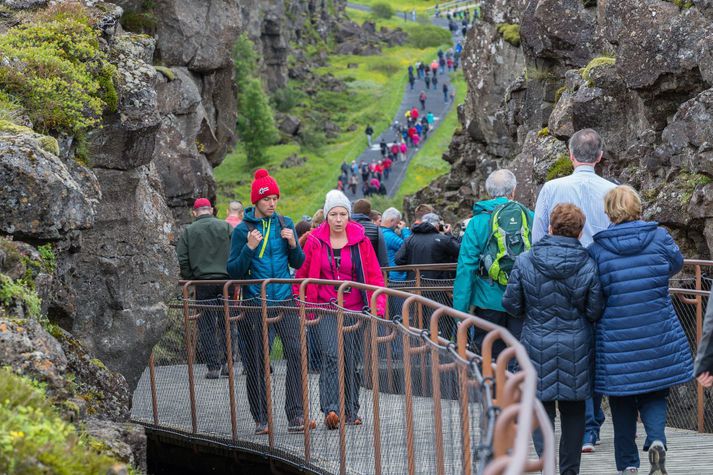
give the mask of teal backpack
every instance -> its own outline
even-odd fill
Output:
[[[489,223],[490,234],[483,252],[480,257],[479,269],[481,276],[488,277],[499,284],[505,286],[514,265],[515,259],[518,255],[529,250],[531,246],[531,228],[532,224],[529,210],[521,204],[515,201],[510,201],[500,205],[493,210]]]

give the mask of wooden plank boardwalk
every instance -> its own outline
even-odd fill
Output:
[[[231,438],[228,379],[205,380],[205,366],[197,365],[195,369],[198,433],[230,442]],[[190,401],[186,365],[156,366],[159,425],[168,429],[191,433]],[[404,396],[382,393],[379,398],[382,454],[382,473],[400,475],[407,472]],[[669,451],[667,465],[670,474],[713,474],[713,434],[701,434],[691,431],[667,428]],[[360,400],[363,426],[347,426],[347,467],[350,474],[374,474],[372,407],[372,391],[362,388]],[[318,426],[311,434],[312,458],[309,468],[322,473],[339,473],[339,432],[327,430],[323,424],[318,402],[318,375],[309,375],[311,417],[318,419]],[[280,362],[274,364],[275,371],[272,384],[275,450],[274,455],[298,461],[304,457],[303,435],[286,433],[287,420],[283,409],[285,365]],[[415,451],[417,474],[436,473],[433,431],[433,403],[430,398],[416,397],[414,401]],[[235,392],[237,407],[238,446],[251,450],[270,453],[267,436],[255,436],[253,422],[249,412],[245,386],[245,377],[240,374],[240,365],[236,364]],[[461,474],[460,414],[457,400],[442,400],[446,474]],[[581,473],[587,475],[616,474],[613,447],[613,429],[608,419],[602,428],[601,443],[593,454],[582,454]],[[153,424],[148,368],[141,379],[133,397],[132,418],[135,422]],[[478,424],[481,406],[475,401],[471,406],[472,448],[479,444]],[[642,451],[641,473],[648,473],[648,460]],[[637,440],[640,448],[643,443],[644,433],[640,425]]]

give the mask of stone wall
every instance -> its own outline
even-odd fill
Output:
[[[484,181],[490,171],[500,167],[512,168],[518,176],[518,198],[530,206],[557,160],[567,156],[566,141],[577,130],[590,126],[601,132],[607,148],[599,170],[606,178],[633,185],[640,191],[645,204],[645,218],[669,226],[686,256],[709,258],[713,255],[713,152],[713,132],[709,118],[713,108],[713,46],[713,5],[708,0],[693,0],[693,8],[682,8],[663,0],[647,0],[583,2],[579,0],[495,0],[484,6],[482,21],[470,31],[465,45],[463,64],[468,86],[467,102],[459,108],[460,126],[444,159],[453,165],[450,173],[407,200],[407,207],[419,202],[434,202],[450,220],[468,218],[473,202],[485,196]],[[520,46],[506,43],[496,29],[500,23],[520,24]]]

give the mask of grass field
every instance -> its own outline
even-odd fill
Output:
[[[390,5],[394,11],[394,13],[406,11],[410,12],[415,9],[417,13],[425,12],[428,9],[433,7],[437,4],[443,4],[443,1],[431,0],[360,0],[354,3],[370,6],[376,3],[386,3]]]
[[[317,148],[306,148],[294,143],[271,146],[267,151],[267,161],[260,166],[267,168],[276,179],[280,187],[282,200],[278,208],[281,213],[298,219],[305,214],[311,215],[322,206],[325,193],[335,186],[342,160],[349,162],[357,158],[366,146],[364,130],[367,123],[371,123],[377,135],[389,125],[400,105],[407,80],[406,69],[409,63],[434,59],[437,49],[443,45],[426,48],[418,48],[411,46],[384,48],[380,56],[331,55],[328,66],[315,70],[320,74],[331,74],[345,81],[348,87],[347,92],[318,91],[312,95],[299,93],[305,86],[298,83],[291,83],[291,90],[300,95],[299,102],[290,113],[300,117],[312,117],[312,121],[327,119],[337,123],[343,132],[338,137]],[[254,170],[259,167],[249,162],[242,149],[238,146],[214,172],[218,187],[218,200],[219,216],[225,216],[228,202],[232,199],[238,199],[249,205],[250,184]],[[280,168],[280,164],[293,153],[306,158],[306,165],[294,168]],[[315,116],[317,110],[328,111]]]

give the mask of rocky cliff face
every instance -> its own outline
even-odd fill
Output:
[[[50,319],[80,339],[94,355],[124,375],[133,389],[146,365],[150,351],[165,329],[166,301],[173,296],[178,274],[174,245],[182,226],[190,221],[189,206],[197,196],[216,197],[212,168],[220,164],[228,150],[235,144],[236,100],[231,49],[239,33],[246,32],[262,51],[264,80],[271,90],[286,85],[288,49],[312,37],[325,37],[346,3],[342,1],[164,0],[154,1],[155,35],[136,34],[123,30],[119,21],[124,11],[143,9],[147,3],[139,0],[117,0],[115,4],[83,0],[100,30],[100,46],[119,71],[115,79],[118,95],[118,108],[103,115],[101,124],[86,136],[86,162],[74,159],[77,143],[69,136],[47,137],[13,125],[0,123],[0,148],[3,158],[0,168],[0,233],[33,244],[52,243],[58,256],[54,279],[38,286]],[[4,2],[7,9],[37,9],[64,1],[35,0]],[[20,22],[4,13],[1,31]]]
[[[645,218],[658,221],[671,228],[685,255],[709,258],[713,255],[713,179],[712,159],[713,130],[710,126],[713,56],[711,52],[713,4],[706,0],[695,0],[683,7],[663,0],[646,0],[585,2],[578,0],[495,0],[483,9],[483,20],[468,34],[463,63],[469,89],[466,103],[459,109],[461,125],[444,159],[453,165],[451,173],[417,194],[410,202],[436,202],[450,219],[469,217],[472,203],[485,195],[484,182],[489,172],[501,166],[513,169],[518,177],[518,199],[533,206],[538,189],[547,179],[557,175],[567,156],[566,141],[575,131],[588,126],[601,132],[607,148],[599,170],[605,177],[636,186],[645,202]],[[519,46],[506,42],[497,29],[502,23],[520,26]]]

